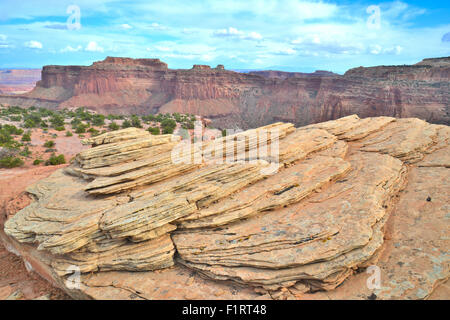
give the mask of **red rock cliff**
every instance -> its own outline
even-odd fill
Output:
[[[376,116],[417,117],[435,123],[450,123],[449,96],[450,58],[426,59],[412,66],[384,66],[365,68],[361,67],[349,70],[342,76],[326,72],[317,72],[312,74],[273,72],[254,72],[250,74],[227,71],[221,64],[215,68],[197,64],[191,69],[168,69],[167,64],[157,59],[137,59],[109,57],[90,66],[47,66],[43,68],[41,80],[33,91],[12,101],[0,97],[0,103],[34,105],[56,106],[60,108],[84,106],[102,113],[143,114],[159,112],[171,112],[194,113],[212,118],[216,125],[223,127],[238,126],[243,128],[254,127],[277,121],[289,121],[301,125],[334,119],[356,113],[361,117]]]

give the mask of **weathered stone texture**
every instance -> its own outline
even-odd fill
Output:
[[[255,299],[261,293],[277,299],[309,297],[318,299],[325,290],[328,298],[361,298],[370,295],[359,271],[374,263],[381,267],[385,283],[376,293],[381,299],[428,298],[435,287],[448,278],[449,270],[448,248],[449,130],[447,126],[429,124],[419,119],[397,119],[386,117],[359,119],[356,115],[296,129],[291,124],[277,123],[213,141],[190,145],[173,136],[152,136],[140,130],[129,129],[108,133],[89,140],[93,147],[78,154],[73,164],[28,188],[35,201],[9,219],[4,231],[18,243],[31,245],[61,285],[76,266],[81,270],[82,287],[76,292],[68,290],[74,297],[148,299],[224,298]],[[265,146],[270,152],[264,155],[252,152],[257,147]],[[184,163],[174,163],[174,154],[183,157]],[[279,150],[278,163],[274,152],[275,148]],[[184,147],[184,155],[178,148]]]

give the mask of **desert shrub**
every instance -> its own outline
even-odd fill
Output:
[[[63,126],[59,126],[55,127],[55,130],[58,131],[64,131],[65,129],[65,127]]]
[[[20,155],[24,157],[28,157],[31,156],[32,152],[29,150],[28,146],[25,146],[23,150],[20,153]]]
[[[31,133],[29,132],[25,132],[27,133],[24,133],[21,139],[21,141],[26,142],[32,141],[31,140]]]
[[[182,124],[182,126],[183,129],[194,129],[195,127],[195,126],[194,122],[188,121]]]
[[[58,165],[66,163],[65,158],[63,154],[57,156],[56,155],[52,155],[45,163],[45,165]]]
[[[25,130],[15,127],[17,126],[11,125],[6,124],[4,125],[3,125],[1,130],[5,131],[6,132],[11,135],[22,135],[24,131]]]
[[[131,122],[127,119],[125,120],[124,120],[122,124],[122,128],[128,128],[132,126]]]
[[[52,116],[49,121],[50,121],[51,124],[55,129],[59,127],[64,127],[64,117],[58,114],[56,114]]]
[[[173,133],[174,130],[176,126],[176,124],[175,120],[171,119],[165,119],[161,121],[161,125],[163,134],[169,134]]]
[[[76,118],[74,118],[71,122],[72,128],[75,129],[78,125],[82,123],[80,119]]]
[[[98,130],[94,128],[90,128],[90,129],[86,131],[90,133],[91,133],[92,136],[95,136],[99,134],[99,131]]]
[[[10,121],[12,121],[17,122],[22,121],[22,116],[18,115],[16,116],[11,116],[9,117]]]
[[[40,159],[36,159],[33,161],[33,165],[35,165],[35,166],[40,164],[44,161]]]
[[[149,127],[148,130],[152,135],[159,135],[160,133],[160,128],[158,127]]]
[[[51,140],[47,141],[46,141],[43,146],[47,148],[51,148],[55,146],[55,142]]]
[[[157,118],[153,115],[145,115],[147,116],[142,116],[142,120],[148,122],[155,121],[156,119]]]
[[[113,122],[111,122],[108,127],[109,129],[114,131],[120,129],[120,127],[117,123]]]
[[[8,156],[6,157],[0,158],[0,168],[12,168],[22,166],[24,163],[24,161],[17,157]]]
[[[132,115],[131,120],[131,126],[134,127],[138,128],[142,128],[141,120],[140,120],[138,116],[134,115]]]
[[[86,131],[87,125],[82,123],[81,123],[76,127],[75,132],[78,134],[85,133]]]
[[[103,115],[97,114],[92,117],[92,125],[97,126],[103,126],[105,123],[105,116]]]
[[[66,137],[70,137],[73,136],[72,132],[68,131],[66,131]]]

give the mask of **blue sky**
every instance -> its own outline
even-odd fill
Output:
[[[450,56],[450,1],[398,1],[388,2],[360,1],[238,0],[166,1],[66,0],[0,0],[0,68],[16,67],[37,68],[50,64],[75,65],[88,65],[107,56],[120,56],[138,58],[158,58],[168,63],[170,68],[190,68],[193,64],[224,65],[228,69],[274,69],[309,72],[317,69],[334,71],[341,73],[352,67],[363,66],[403,64],[411,64],[427,57]]]

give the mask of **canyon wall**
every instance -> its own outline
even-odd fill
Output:
[[[243,128],[255,127],[278,121],[288,121],[298,125],[302,125],[335,119],[357,113],[360,117],[391,116],[400,118],[415,117],[434,123],[450,124],[449,95],[450,57],[424,60],[414,65],[395,66],[361,67],[352,69],[341,75],[321,71],[309,74],[270,71],[242,73],[225,70],[221,64],[215,68],[197,64],[191,69],[171,69],[158,59],[137,59],[109,57],[90,66],[45,66],[42,71],[42,79],[31,92],[15,97],[0,95],[0,104],[28,106],[32,105],[59,108],[86,107],[101,113],[138,114],[175,112],[196,114],[211,118],[217,127],[226,128],[238,127]]]

